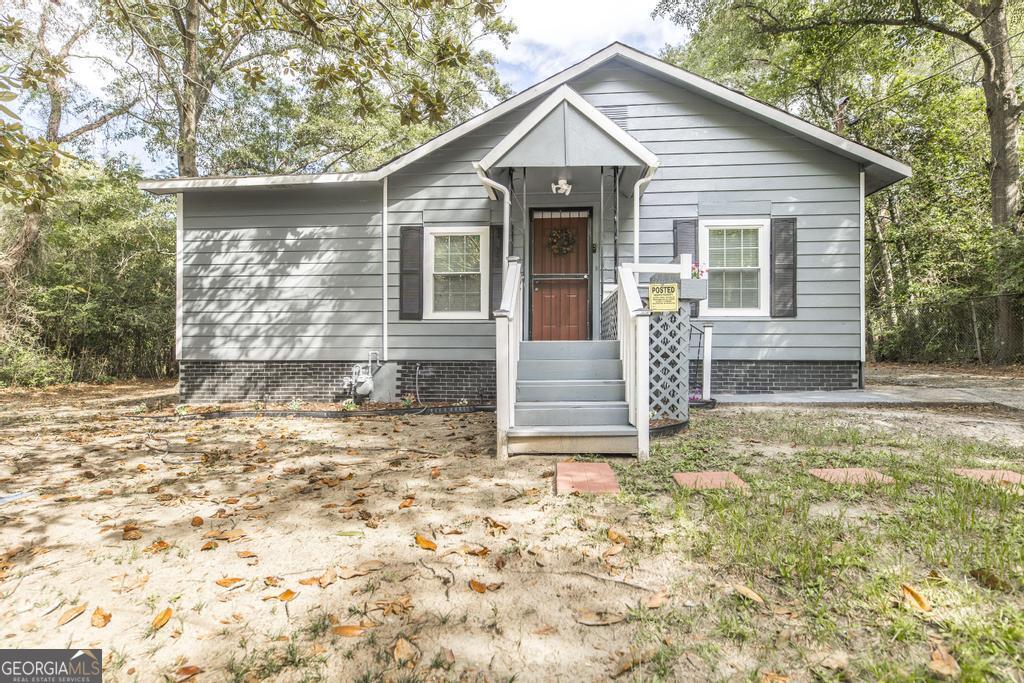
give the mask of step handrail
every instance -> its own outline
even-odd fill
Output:
[[[494,311],[496,342],[496,411],[497,433],[497,458],[508,459],[508,431],[515,426],[514,409],[515,403],[520,345],[523,334],[523,313],[521,305],[523,288],[522,265],[520,258],[516,256],[507,257],[507,265],[502,285],[502,294],[499,308]]]
[[[632,264],[632,267],[620,266],[618,270],[617,299],[617,335],[619,339],[620,358],[622,362],[629,421],[637,430],[637,454],[640,461],[649,458],[649,353],[650,311],[645,306],[640,296],[639,288],[634,272],[639,264]]]

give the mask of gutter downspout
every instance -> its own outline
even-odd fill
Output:
[[[489,178],[478,162],[474,162],[473,166],[480,180],[485,186],[492,200],[498,199],[494,193],[495,189],[503,194],[503,222],[502,245],[502,283],[507,270],[507,260],[509,255],[510,235],[510,216],[511,202],[509,189],[503,185]]]
[[[388,362],[388,246],[389,224],[389,191],[388,176],[384,176],[382,183],[382,235],[381,240],[382,250],[382,339],[381,362]]]
[[[640,194],[641,188],[647,185],[653,179],[658,167],[657,165],[649,166],[645,174],[635,182],[633,189],[633,228],[634,232],[633,239],[633,262],[638,265],[640,261]]]

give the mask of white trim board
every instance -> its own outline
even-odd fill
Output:
[[[538,97],[546,94],[597,66],[616,58],[731,108],[740,111],[865,165],[869,176],[876,175],[868,185],[872,192],[911,175],[911,168],[896,159],[819,127],[784,111],[674,66],[621,43],[614,43],[578,63],[550,77],[400,156],[371,171],[360,173],[341,173],[306,175],[278,175],[207,178],[181,178],[144,180],[139,185],[141,189],[158,194],[204,189],[304,185],[378,181],[476,129]]]
[[[511,150],[557,107],[564,102],[571,106],[632,155],[643,162],[649,168],[657,168],[659,164],[658,157],[592,105],[570,87],[563,84],[541,103],[493,148],[479,161],[479,168],[486,172]]]

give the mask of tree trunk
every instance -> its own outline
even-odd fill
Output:
[[[986,7],[987,13],[982,16],[981,27],[986,44],[990,46],[991,66],[983,71],[983,86],[990,132],[990,172],[991,216],[994,233],[1000,247],[997,253],[997,269],[1006,273],[1013,264],[1009,262],[1017,250],[1011,247],[1020,239],[1020,167],[1018,129],[1020,113],[1020,106],[1014,83],[1014,69],[1005,6],[1001,1],[992,6]],[[1001,365],[1012,362],[1021,355],[1024,344],[1020,319],[1015,315],[1012,304],[1012,294],[1001,284],[998,299],[998,318],[996,328],[994,362]]]
[[[202,91],[202,79],[199,66],[198,34],[199,26],[199,9],[197,0],[187,0],[183,9],[185,30],[183,34],[184,57],[181,105],[179,115],[178,158],[178,176],[193,177],[198,175],[197,160],[197,139],[200,102],[204,95]]]

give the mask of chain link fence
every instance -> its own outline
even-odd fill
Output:
[[[867,328],[869,357],[876,361],[995,364],[1000,361],[999,354],[1000,347],[998,297],[990,296],[954,302],[939,302],[905,306],[878,306],[867,310]],[[1024,298],[1018,297],[1010,301],[1013,321],[1005,343],[1011,354],[1001,362],[1024,362]]]

